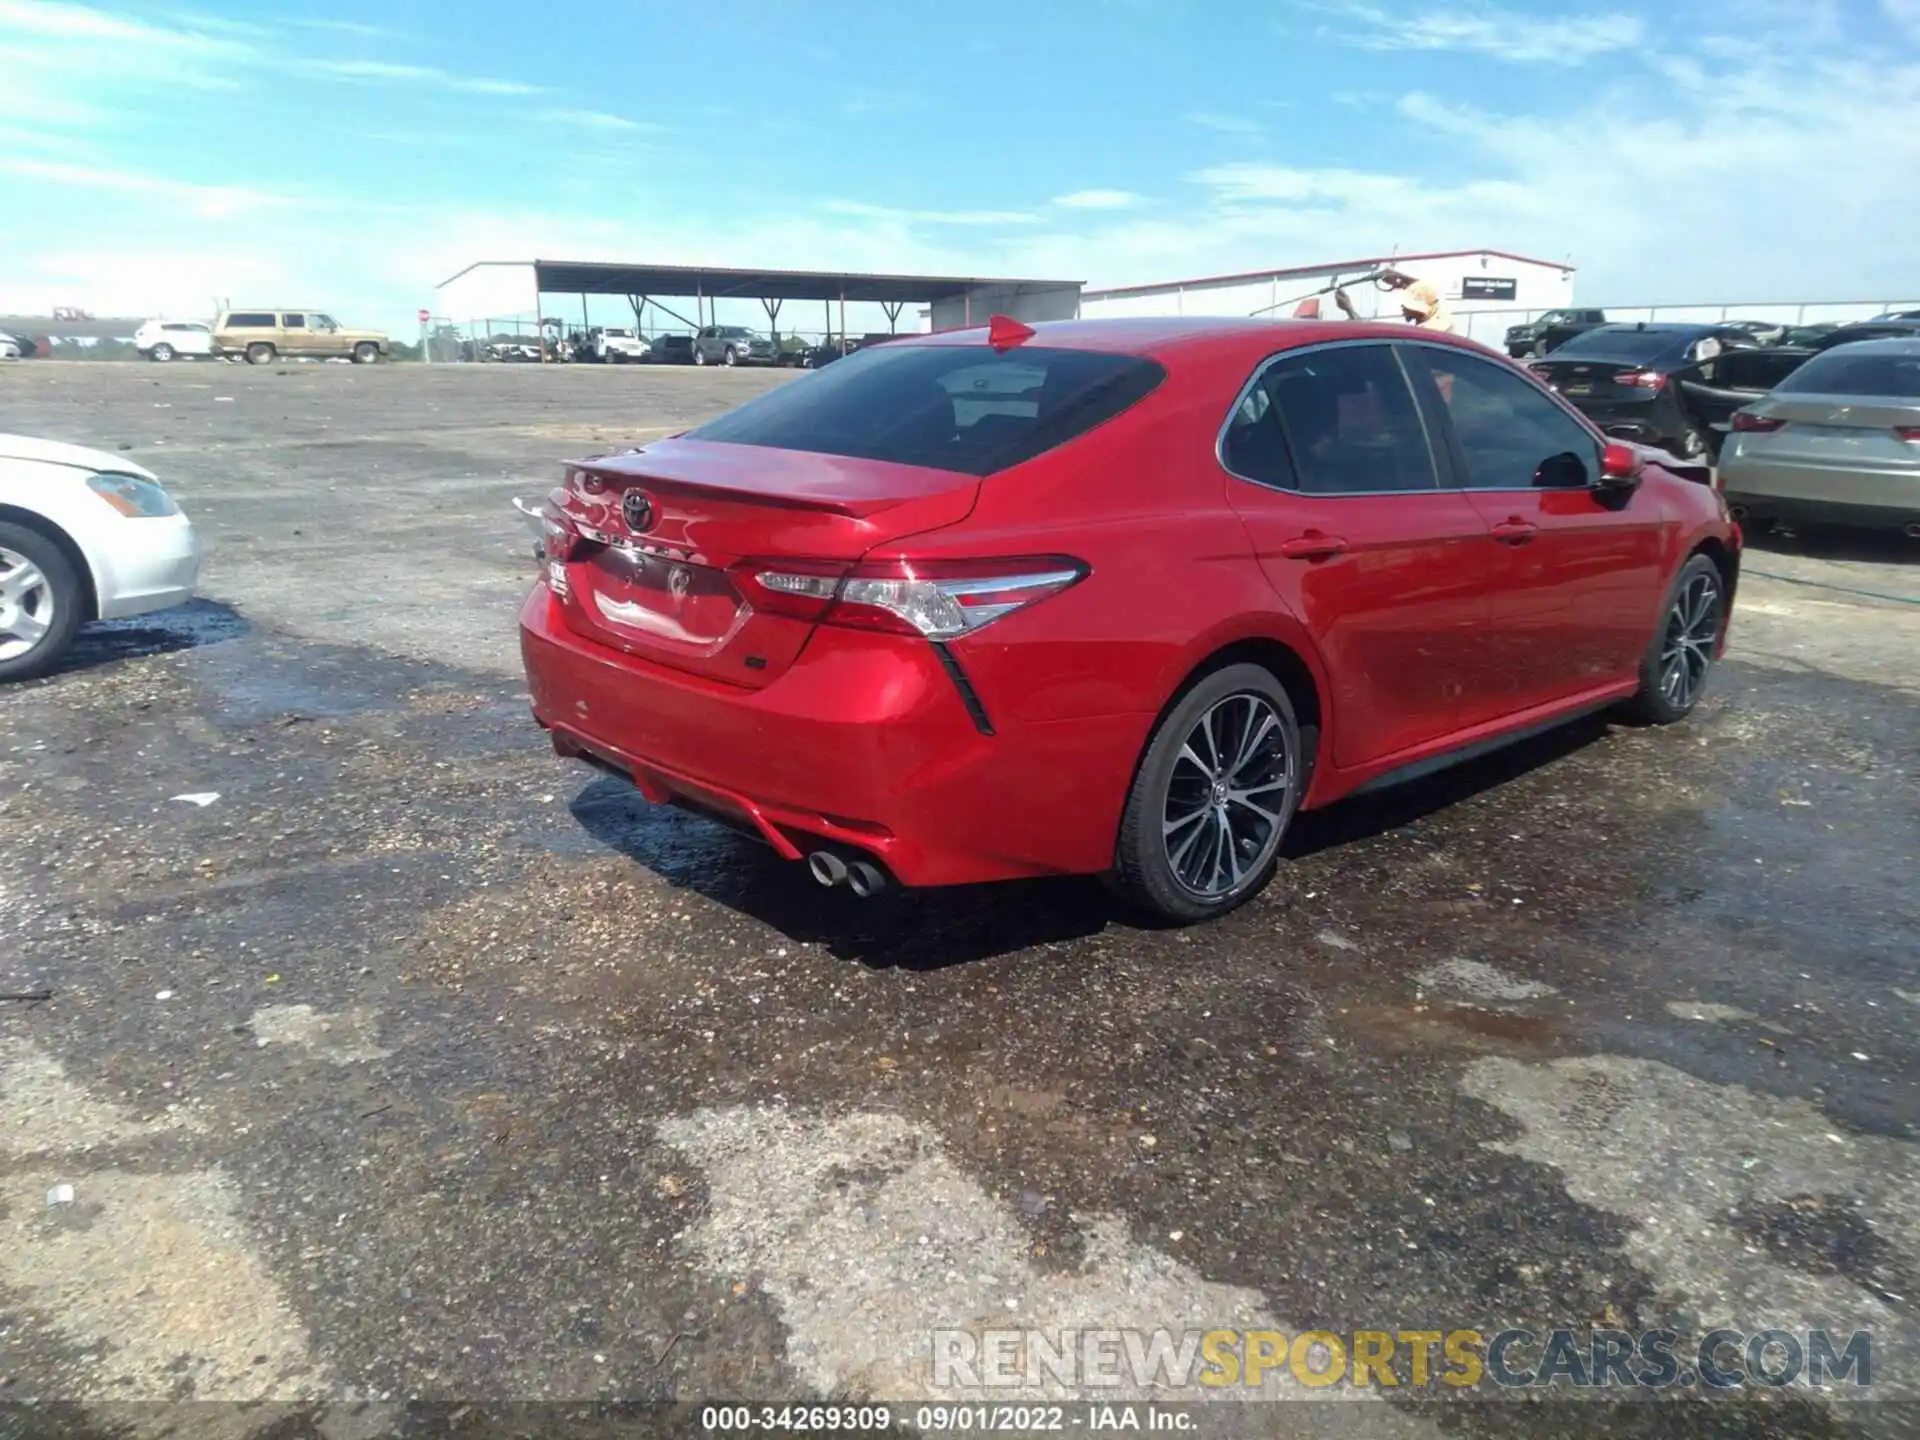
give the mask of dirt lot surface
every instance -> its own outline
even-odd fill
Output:
[[[0,1003],[0,1402],[61,1401],[44,1434],[429,1434],[408,1399],[472,1401],[465,1434],[517,1401],[831,1397],[934,1398],[930,1332],[951,1327],[1447,1331],[1871,1329],[1872,1390],[1746,1387],[1703,1402],[1539,1403],[1439,1386],[1306,1389],[1287,1378],[1203,1433],[1504,1436],[1902,1433],[1920,1378],[1913,1342],[1920,1303],[1920,546],[1794,539],[1749,549],[1730,656],[1691,722],[1659,731],[1594,720],[1400,792],[1303,818],[1272,889],[1218,925],[1170,934],[1130,925],[1091,883],[1053,882],[859,904],[733,837],[554,756],[526,714],[512,617],[530,579],[526,532],[506,501],[552,483],[556,460],[682,428],[784,376],[639,368],[21,365],[0,373],[0,428],[123,450],[170,482],[208,543],[203,600],[178,613],[96,628],[58,676],[0,693],[0,990],[54,998]],[[132,1401],[284,1401],[183,1412]]]

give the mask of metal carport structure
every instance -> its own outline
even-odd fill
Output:
[[[714,300],[725,298],[760,299],[771,326],[777,325],[780,306],[787,300],[816,300],[840,306],[840,333],[845,334],[844,309],[846,301],[879,303],[893,329],[907,304],[959,300],[966,306],[970,323],[973,296],[987,292],[1002,295],[1073,293],[1076,303],[1082,282],[963,277],[535,260],[533,264],[537,303],[545,294],[623,295],[633,302],[649,302],[655,296],[696,299],[696,326],[712,322],[701,314]]]
[[[777,327],[782,306],[789,301],[822,301],[828,332],[835,331],[833,306],[839,305],[839,334],[846,334],[846,302],[878,304],[893,330],[902,311],[911,303],[930,306],[937,329],[984,321],[991,312],[1010,313],[1021,319],[1071,318],[1077,314],[1083,282],[1075,281],[573,261],[540,259],[531,261],[483,261],[469,266],[435,287],[443,292],[479,271],[530,271],[525,281],[501,273],[532,300],[536,322],[544,313],[545,296],[580,295],[584,327],[588,296],[622,296],[632,305],[637,329],[648,304],[694,329],[713,322],[713,304],[722,299],[757,299],[771,327]],[[696,316],[690,320],[661,301],[694,299]]]

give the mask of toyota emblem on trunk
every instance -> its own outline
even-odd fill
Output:
[[[622,500],[622,516],[629,532],[640,533],[650,528],[655,520],[654,506],[648,497],[637,491],[629,491]]]

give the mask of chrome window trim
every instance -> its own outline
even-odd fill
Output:
[[[1379,344],[1394,349],[1405,346],[1452,355],[1463,355],[1494,365],[1504,364],[1588,434],[1602,452],[1609,441],[1586,416],[1524,366],[1414,334],[1403,338],[1361,337],[1320,342],[1276,351],[1261,360],[1236,394],[1217,430],[1214,451],[1216,462],[1229,477],[1274,492],[1318,499],[1369,498],[1394,495],[1418,495],[1430,492],[1399,489],[1320,493],[1279,485],[1242,474],[1227,463],[1223,445],[1236,413],[1269,368],[1287,358],[1333,349]],[[1399,366],[1419,415],[1438,483],[1432,493],[1455,491],[1462,493],[1505,494],[1574,493],[1576,487],[1480,487],[1459,483],[1461,477],[1454,475],[1451,453],[1446,454],[1446,477],[1441,476],[1441,457],[1433,452],[1435,441],[1413,382],[1403,365]]]

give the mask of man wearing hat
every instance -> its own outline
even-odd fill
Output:
[[[1453,332],[1454,324],[1438,290],[1431,282],[1418,279],[1389,267],[1379,274],[1378,283],[1384,288],[1398,293],[1402,316],[1409,323],[1424,329]],[[1340,308],[1351,318],[1357,318],[1351,301],[1344,290],[1337,290],[1334,297]]]

